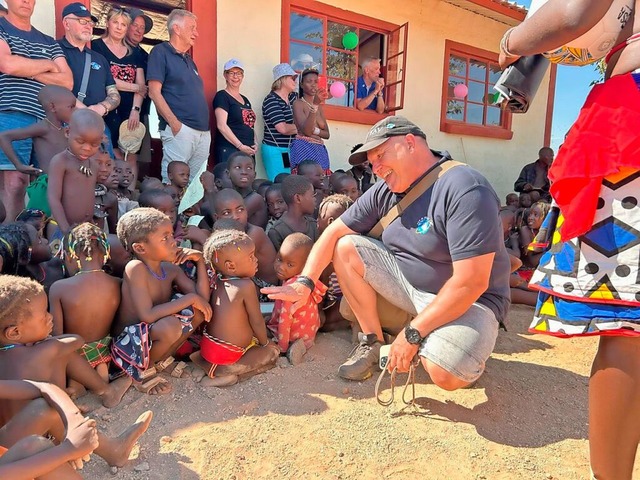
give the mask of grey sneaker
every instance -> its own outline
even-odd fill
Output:
[[[338,369],[338,375],[345,379],[357,381],[364,380],[372,376],[373,370],[378,368],[379,352],[382,345],[375,334],[365,334],[361,332],[358,335],[358,345],[353,349],[348,358]]]

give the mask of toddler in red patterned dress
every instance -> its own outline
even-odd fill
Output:
[[[307,302],[301,307],[295,310],[292,302],[277,300],[274,307],[273,313],[267,324],[268,329],[274,334],[276,341],[282,352],[286,352],[286,356],[292,365],[300,363],[307,351],[314,343],[316,335],[321,323],[318,306],[328,288],[318,280]],[[293,233],[285,238],[277,255],[274,266],[278,278],[287,285],[296,281],[304,266],[313,245],[313,240],[302,233]]]

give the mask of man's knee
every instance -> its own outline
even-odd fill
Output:
[[[434,384],[443,389],[449,391],[453,391],[467,386],[473,382],[466,381],[456,376],[444,368],[425,358],[420,358],[423,366],[429,375]]]
[[[335,244],[333,260],[334,262],[334,267],[337,261],[339,265],[350,264],[352,267],[363,266],[363,262],[357,252],[356,248],[349,235],[342,237]]]

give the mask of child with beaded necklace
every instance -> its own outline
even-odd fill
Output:
[[[110,335],[111,328],[119,306],[121,297],[121,281],[105,273],[102,268],[110,258],[110,247],[105,233],[92,223],[84,223],[73,228],[65,237],[63,242],[62,255],[65,266],[71,277],[56,282],[52,285],[49,295],[50,312],[53,317],[53,335],[72,334],[80,335],[86,342],[79,351],[85,362],[92,366],[105,381],[108,381],[108,364],[111,360],[110,348],[112,339]]]
[[[79,109],[72,114],[67,133],[68,141],[67,149],[59,153],[52,158],[49,169],[48,199],[53,218],[63,234],[68,232],[71,225],[91,221],[94,213],[94,195],[97,175],[92,170],[89,159],[98,152],[103,138],[104,122],[98,114],[88,109]]]

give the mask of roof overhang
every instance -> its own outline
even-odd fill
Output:
[[[445,2],[505,24],[511,26],[515,26],[523,21],[527,13],[527,9],[517,3],[506,0],[444,0]]]

